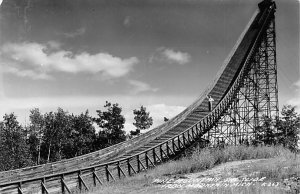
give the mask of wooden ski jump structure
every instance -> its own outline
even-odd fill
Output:
[[[190,148],[200,144],[211,146],[222,144],[233,145],[252,142],[256,137],[257,133],[256,128],[262,125],[264,115],[275,120],[278,115],[278,98],[275,29],[275,16],[276,4],[271,0],[265,0],[258,4],[258,8],[243,32],[212,83],[210,83],[198,99],[181,113],[160,126],[135,138],[101,150],[81,156],[52,163],[15,170],[0,172],[0,194],[13,193],[71,193],[75,191],[89,190],[93,186],[124,177],[130,176],[153,167],[172,158],[177,157]],[[214,99],[211,110],[208,109],[208,95]]]

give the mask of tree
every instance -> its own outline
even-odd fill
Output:
[[[47,113],[44,115],[45,123],[45,130],[43,138],[44,146],[43,148],[44,152],[44,157],[46,154],[47,162],[60,160],[65,157],[64,153],[61,151],[63,151],[63,147],[68,143],[68,134],[70,134],[71,128],[70,115],[69,117],[68,112],[64,111],[62,108],[58,108],[56,112],[52,113],[54,112]],[[47,150],[47,153],[45,153],[45,150]]]
[[[0,170],[8,170],[25,167],[31,165],[32,163],[30,156],[29,149],[26,143],[26,134],[24,130],[17,120],[15,115],[12,113],[10,114],[5,114],[3,121],[0,125],[0,155],[1,153],[0,162]]]
[[[143,130],[148,129],[153,124],[153,120],[152,117],[148,116],[151,114],[148,112],[146,112],[146,108],[142,106],[141,106],[139,110],[133,110],[134,118],[135,122],[133,124],[136,128],[136,130],[134,131],[130,131],[131,135],[139,135],[142,129]]]
[[[97,124],[104,132],[99,132],[99,138],[101,134],[101,138],[106,135],[108,141],[107,145],[104,146],[109,146],[123,141],[126,140],[125,131],[121,130],[124,128],[125,119],[123,115],[121,115],[122,110],[116,102],[116,104],[112,104],[106,100],[106,104],[103,106],[107,109],[106,111],[96,110],[97,113],[99,118],[94,118],[94,120]]]
[[[263,123],[261,126],[257,126],[254,131],[256,136],[255,135],[255,139],[251,142],[255,145],[261,144],[268,145],[275,145],[277,141],[276,140],[276,131],[275,124],[272,120],[272,119],[267,116],[263,115]]]
[[[45,125],[44,116],[43,116],[38,108],[33,108],[35,109],[30,110],[29,121],[30,119],[29,134],[29,139],[30,151],[34,161],[36,161],[36,164],[40,164],[41,151],[42,137],[44,133],[44,127]]]
[[[95,129],[93,125],[93,121],[87,109],[86,113],[81,113],[80,115],[76,116],[72,115],[71,118],[71,130],[68,138],[68,142],[65,146],[64,148],[64,152],[67,158],[78,156],[84,154],[86,154],[95,150],[94,148],[94,144],[93,144],[96,138]]]
[[[300,130],[300,116],[295,110],[296,107],[294,107],[290,105],[285,105],[282,109],[281,113],[282,117],[278,122],[276,125],[278,132],[278,142],[282,144],[284,146],[292,150],[292,151],[296,151],[298,145]]]
[[[49,162],[50,160],[51,151],[51,147],[53,143],[54,135],[55,127],[54,125],[55,121],[55,117],[53,112],[48,112],[50,113],[45,113],[44,117],[45,121],[45,132],[43,138],[43,155],[46,161]]]

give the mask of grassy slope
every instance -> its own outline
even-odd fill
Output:
[[[188,173],[193,173],[209,169],[217,165],[232,161],[255,159],[270,158],[267,160],[251,163],[251,165],[241,166],[241,170],[237,173],[234,173],[229,176],[241,176],[241,173],[246,175],[255,172],[257,177],[267,177],[268,180],[282,182],[286,182],[291,177],[300,177],[300,157],[281,147],[260,147],[232,146],[222,150],[218,149],[213,149],[196,150],[192,156],[173,161],[160,165],[155,168],[132,177],[126,178],[114,183],[110,183],[94,189],[89,194],[108,193],[190,193],[212,193],[270,193],[274,194],[279,193],[285,193],[285,190],[269,187],[267,188],[258,186],[230,188],[207,189],[201,190],[197,189],[191,190],[187,190],[169,189],[153,184],[153,179],[168,177],[178,177],[183,176]],[[295,187],[295,183],[292,183],[292,187]]]

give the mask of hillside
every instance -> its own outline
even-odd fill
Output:
[[[94,189],[90,194],[113,193],[176,193],[180,194],[187,193],[219,193],[217,194],[232,193],[236,194],[245,193],[270,193],[274,194],[285,193],[300,193],[300,156],[290,152],[281,148],[267,147],[261,147],[259,151],[255,150],[249,154],[249,149],[245,149],[243,153],[240,148],[234,148],[237,150],[232,150],[232,148],[228,148],[224,151],[222,156],[217,154],[213,155],[209,155],[206,151],[197,154],[202,158],[199,162],[197,168],[193,163],[196,159],[197,155],[164,164],[147,172],[142,173],[136,176],[132,177]],[[227,156],[224,152],[233,154],[236,158],[230,158],[224,163],[219,159]],[[221,164],[215,165],[212,163],[218,163],[218,159]],[[207,159],[203,159],[204,153]],[[249,158],[257,157],[257,159],[249,159]]]

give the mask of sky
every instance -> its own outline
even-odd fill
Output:
[[[24,124],[28,123],[29,109],[38,108],[43,112],[56,111],[58,107],[78,115],[88,109],[92,116],[96,116],[96,110],[104,110],[105,101],[119,104],[126,119],[125,131],[133,130],[133,110],[145,106],[154,120],[154,126],[161,124],[164,117],[171,118],[183,110],[199,97],[201,93],[213,79],[257,8],[258,0],[103,0],[4,0],[0,6],[0,115],[13,112],[17,115],[19,121]],[[276,25],[279,100],[280,108],[285,104],[300,105],[299,38],[299,0],[277,0]]]

